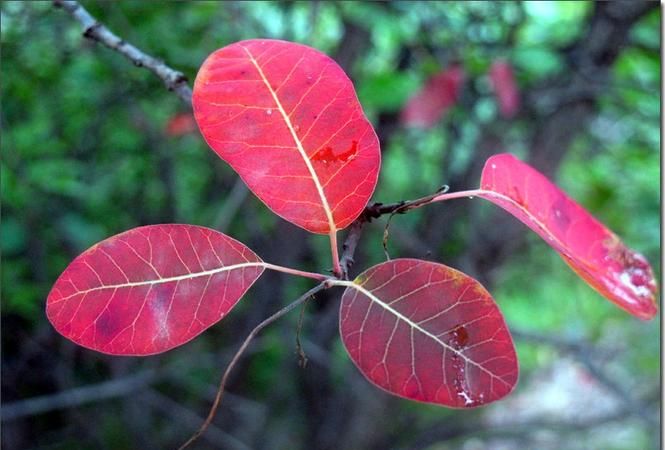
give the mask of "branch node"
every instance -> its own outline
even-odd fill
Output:
[[[99,40],[96,34],[97,30],[101,27],[102,27],[101,23],[97,22],[95,22],[84,30],[82,34],[83,36],[87,38],[95,41],[99,41]]]

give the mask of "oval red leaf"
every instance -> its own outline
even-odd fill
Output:
[[[591,286],[604,296],[628,312],[642,319],[650,319],[657,313],[656,298],[657,288],[650,265],[642,255],[626,247],[618,237],[538,171],[510,154],[499,154],[488,159],[482,171],[480,196],[498,205],[516,217],[538,234]]]
[[[346,227],[360,214],[374,191],[380,165],[380,154],[378,140],[357,99],[352,83],[341,68],[328,56],[307,46],[283,41],[258,39],[238,42],[218,50],[208,57],[199,71],[194,85],[193,104],[195,118],[206,141],[217,154],[234,168],[252,191],[273,211],[285,219],[311,232],[327,234]]]
[[[187,342],[224,317],[262,273],[264,269],[261,259],[245,246],[225,235],[210,229],[191,225],[155,225],[136,228],[109,238],[95,245],[76,258],[58,278],[48,297],[46,311],[49,319],[58,332],[79,345],[105,353],[119,355],[147,355],[163,352]]]
[[[410,127],[429,128],[433,127],[457,101],[461,87],[464,81],[464,72],[461,66],[455,65],[450,68],[442,71],[429,79],[420,91],[410,98],[402,112],[401,117],[401,122],[405,125]]]
[[[476,407],[500,399],[512,391],[518,380],[518,366],[512,339],[497,306],[491,296],[477,281],[458,271],[441,264],[411,259],[396,259],[373,267],[363,273],[352,284],[347,282],[340,309],[340,330],[343,342],[351,358],[366,378],[384,390],[404,398],[458,408]]]

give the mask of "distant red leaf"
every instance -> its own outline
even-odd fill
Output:
[[[460,408],[478,406],[498,400],[512,391],[518,379],[518,365],[511,337],[498,308],[491,296],[477,281],[458,271],[441,264],[411,259],[397,259],[377,265],[364,272],[344,291],[340,313],[340,331],[343,342],[351,358],[363,374],[372,382],[390,393],[409,399]]]
[[[480,196],[498,205],[522,221],[552,246],[571,267],[577,273],[601,294],[630,313],[642,319],[652,318],[657,312],[656,299],[657,288],[650,265],[642,255],[626,247],[617,236],[535,169],[509,154],[499,154],[488,159],[482,171]]]
[[[436,124],[444,115],[457,101],[462,84],[464,80],[464,72],[461,66],[455,65],[436,74],[427,81],[424,87],[411,98],[410,98],[402,112],[401,117],[401,121],[404,125],[412,127],[430,128]]]
[[[47,316],[58,332],[81,346],[105,353],[120,355],[147,355],[163,352],[187,342],[224,317],[264,271],[261,259],[244,245],[214,230],[191,225],[155,225],[136,228],[109,238],[97,244],[79,256],[69,265],[56,282],[47,299]]]
[[[489,72],[489,77],[497,99],[501,116],[507,119],[512,117],[518,112],[520,105],[519,91],[516,83],[511,65],[506,61],[502,60],[498,60],[493,62]]]
[[[168,122],[166,126],[165,131],[167,135],[176,137],[179,136],[194,132],[197,128],[196,123],[194,117],[191,113],[181,113],[172,117]]]
[[[315,233],[329,233],[348,226],[362,211],[374,191],[380,165],[379,143],[372,127],[364,115],[351,82],[341,68],[325,54],[304,45],[274,40],[257,39],[238,42],[218,50],[208,57],[197,75],[193,95],[194,114],[200,129],[210,147],[234,168],[252,191],[275,213],[301,227]]]

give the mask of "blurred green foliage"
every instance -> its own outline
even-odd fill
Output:
[[[47,2],[4,1],[1,8],[2,80],[1,242],[2,248],[2,315],[19,317],[28,329],[46,326],[42,308],[51,285],[74,256],[103,238],[145,223],[182,222],[212,226],[226,203],[236,181],[234,173],[210,151],[197,133],[170,137],[164,130],[170,119],[188,109],[148,71],[133,67],[120,55],[82,38],[78,24]],[[514,66],[518,84],[524,92],[566,70],[560,50],[579,39],[594,5],[588,2],[399,2],[389,6],[368,2],[83,2],[89,11],[125,39],[194,79],[197,68],[209,52],[231,42],[252,37],[270,37],[304,42],[332,55],[340,52],[345,26],[361,26],[367,34],[367,49],[349,68],[363,106],[372,121],[396,114],[431,74],[457,60],[464,66],[468,80],[462,100],[431,131],[397,129],[383,148],[384,158],[375,200],[389,202],[429,194],[467,166],[485,129],[500,120],[486,73],[494,58],[507,58]],[[659,11],[654,11],[632,28],[631,42],[614,64],[610,80],[599,80],[599,106],[589,128],[577,137],[558,174],[556,182],[650,260],[660,276],[660,72]],[[578,278],[543,242],[533,235],[528,250],[514,256],[498,272],[494,294],[511,326],[539,332],[583,338],[600,343],[611,341],[640,342],[621,360],[636,379],[656,379],[659,367],[659,323],[640,323],[605,301]],[[281,222],[250,195],[226,232],[245,242],[273,234]],[[260,398],[269,392],[276,368],[292,351],[281,347],[277,329],[266,333],[260,356],[252,361],[250,381]],[[526,155],[529,150],[526,140],[531,124],[528,117],[502,125],[506,147],[496,149]],[[518,342],[521,366],[526,374],[558,356],[551,348]],[[442,261],[466,251],[464,219],[435,258]],[[329,266],[328,245],[323,237],[310,236],[314,256],[302,268],[321,271]],[[368,262],[382,261],[380,226],[366,230]],[[391,225],[407,235],[424,219],[423,210],[398,217]],[[102,433],[108,434],[108,448],[126,448],[129,444],[113,433],[123,425],[110,418]],[[335,344],[332,370],[340,379],[348,362],[340,345]],[[300,281],[287,282],[286,292],[295,298],[307,285]],[[402,68],[404,48],[410,49],[409,70]],[[474,187],[478,180],[469,180],[455,190]],[[239,306],[246,312],[253,299],[252,294]]]

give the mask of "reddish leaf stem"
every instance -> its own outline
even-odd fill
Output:
[[[460,191],[456,192],[448,193],[441,194],[434,197],[428,203],[430,203],[465,197],[472,198],[488,191],[480,189],[474,189],[472,190]]]
[[[263,321],[252,330],[235,354],[226,369],[221,379],[215,399],[207,417],[201,427],[177,450],[183,450],[189,446],[203,434],[211,423],[221,403],[227,382],[232,371],[251,342],[254,337],[264,328],[283,316],[301,304],[305,302],[316,293],[331,286],[331,281],[326,281],[319,284],[305,293],[294,301],[281,309]]]
[[[261,264],[267,269],[281,272],[293,275],[300,276],[313,279],[320,281],[325,281],[331,278],[329,276],[322,274],[304,271],[299,270],[285,267],[268,263]]]
[[[337,231],[332,229],[329,235],[330,239],[333,268],[333,273],[335,277],[339,278],[343,277],[343,273],[342,268],[340,264],[340,260],[339,256],[337,238]]]

